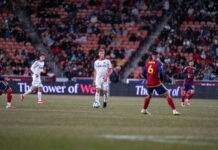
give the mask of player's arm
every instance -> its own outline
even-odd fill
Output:
[[[162,63],[158,62],[158,73],[161,81],[163,81],[163,74]]]
[[[113,71],[112,68],[108,68],[108,72],[105,78],[104,77],[104,82],[106,82],[108,78],[109,78]]]
[[[108,72],[105,78],[104,77],[104,82],[106,82],[108,78],[109,78],[113,71],[112,69],[112,65],[110,61],[108,61]]]
[[[182,76],[184,78],[188,78],[187,73],[187,68],[185,67],[183,71]]]
[[[45,73],[47,72],[47,69],[45,68],[44,67],[42,72]]]
[[[95,86],[96,78],[96,61],[94,62],[94,66],[93,79],[93,86]]]
[[[38,62],[36,60],[32,65],[30,69],[31,69],[32,73],[36,75],[36,77],[40,76],[35,72],[37,72]]]
[[[41,72],[46,73],[47,71],[46,67],[44,66],[42,70],[41,68]]]
[[[93,87],[95,85],[96,77],[96,69],[94,69],[93,76],[94,76],[93,79]]]
[[[195,70],[192,76],[192,78],[194,81],[198,73],[195,67]]]
[[[146,66],[146,64],[143,69],[142,75],[143,75],[146,80],[147,76]]]

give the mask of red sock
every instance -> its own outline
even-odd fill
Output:
[[[182,96],[182,102],[186,101],[185,100],[186,95],[184,96]]]
[[[188,96],[188,100],[190,100],[192,98],[193,94],[191,94]]]
[[[150,99],[146,98],[145,97],[144,107],[142,108],[147,109],[148,105],[149,105]]]
[[[7,102],[11,103],[12,97],[12,92],[10,91],[11,92],[7,92]]]
[[[175,110],[175,106],[173,101],[171,97],[167,99],[169,105],[171,106],[172,110]]]

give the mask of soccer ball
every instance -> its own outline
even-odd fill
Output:
[[[100,107],[100,103],[96,101],[94,101],[93,106],[93,108],[99,108]]]

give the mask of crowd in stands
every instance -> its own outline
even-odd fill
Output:
[[[218,51],[217,46],[218,42],[217,23],[217,4],[215,0],[191,0],[187,1],[183,0],[104,0],[22,0],[22,6],[40,36],[50,52],[53,53],[55,62],[59,64],[61,69],[66,77],[70,79],[73,77],[91,77],[93,72],[93,62],[97,59],[98,49],[103,48],[106,50],[106,57],[112,61],[113,71],[111,78],[114,81],[118,81],[119,73],[129,60],[129,59],[138,49],[141,43],[146,40],[147,36],[154,31],[163,17],[163,13],[172,15],[169,21],[155,41],[148,52],[142,57],[135,72],[129,76],[132,78],[143,78],[141,74],[146,61],[150,59],[150,51],[156,50],[159,54],[159,58],[164,65],[165,82],[171,82],[175,79],[182,79],[181,74],[183,69],[187,64],[188,60],[194,60],[197,73],[196,79],[201,80],[218,80]],[[13,12],[16,6],[16,1],[12,1],[0,0],[0,60],[1,64],[0,66],[2,74],[23,75],[30,75],[31,72],[29,68],[38,55],[31,43],[28,35],[23,29],[18,19]]]
[[[10,1],[1,0],[0,3],[0,56],[0,70],[1,74],[6,75],[17,75],[28,76],[31,74],[30,67],[32,63],[36,58],[37,54],[30,42],[30,38],[29,38],[28,34],[25,33],[17,17],[14,15],[13,11],[15,8],[16,4],[14,1],[8,2]]]
[[[78,1],[72,0],[30,0],[23,3],[23,7],[30,16],[31,21],[34,25],[36,30],[39,34],[48,48],[54,55],[55,61],[59,63],[61,68],[65,73],[65,76],[70,77],[91,77],[93,70],[93,64],[96,58],[98,49],[103,47],[106,51],[106,57],[110,59],[114,67],[113,78],[117,80],[119,72],[129,59],[133,53],[135,53],[139,47],[141,42],[145,40],[148,34],[153,31],[162,18],[163,0],[88,0],[82,0]]]
[[[171,82],[175,79],[182,79],[181,75],[184,67],[188,65],[188,60],[194,60],[197,71],[196,80],[218,80],[218,35],[217,14],[217,10],[218,6],[215,0],[203,0],[205,1],[197,0],[192,0],[188,1],[181,1],[181,3],[178,3],[178,8],[173,11],[172,17],[161,33],[157,38],[155,42],[149,50],[156,50],[159,54],[159,60],[163,63],[165,78],[165,82]],[[149,57],[150,51],[142,57],[137,69],[134,74],[131,74],[131,77],[138,78],[142,78],[141,73],[146,61],[147,61],[151,58]]]

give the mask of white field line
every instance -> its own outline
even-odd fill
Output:
[[[174,143],[183,144],[196,145],[207,146],[218,145],[204,140],[218,140],[218,137],[199,136],[176,136],[178,135],[172,136],[159,136],[149,135],[145,136],[139,135],[100,135],[97,137],[101,138],[112,139],[125,140],[142,141],[146,140],[147,141],[163,143]],[[193,140],[199,140],[197,141],[191,141]],[[218,141],[217,142],[218,144]]]

